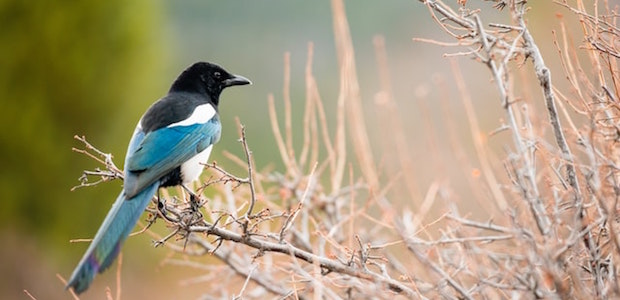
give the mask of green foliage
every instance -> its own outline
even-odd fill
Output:
[[[2,95],[0,106],[2,113],[0,134],[2,167],[0,171],[0,189],[3,193],[3,207],[0,211],[0,227],[11,226],[43,237],[62,232],[65,244],[69,234],[74,237],[78,232],[68,230],[79,224],[92,223],[93,229],[101,219],[85,212],[106,212],[114,185],[106,193],[101,190],[70,192],[82,170],[91,168],[90,162],[71,151],[71,147],[78,145],[72,138],[74,134],[84,134],[95,140],[105,140],[115,136],[111,151],[122,152],[130,133],[115,131],[125,125],[132,129],[136,120],[126,121],[130,115],[133,119],[153,98],[134,100],[136,95],[142,94],[154,97],[159,91],[146,90],[158,78],[152,78],[153,71],[165,64],[161,59],[163,50],[157,43],[160,37],[154,36],[161,23],[160,3],[149,1],[42,1],[35,4],[27,1],[0,1],[0,56],[2,60],[0,71],[0,88]],[[92,232],[88,227],[79,233]]]

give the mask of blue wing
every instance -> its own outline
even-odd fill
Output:
[[[221,124],[216,116],[206,123],[184,126],[164,127],[145,134],[142,130],[137,129],[130,143],[125,164],[125,176],[124,189],[128,199],[150,185],[202,151],[219,140],[221,132]]]

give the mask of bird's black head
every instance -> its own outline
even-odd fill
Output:
[[[236,85],[242,85],[251,84],[251,81],[244,77],[243,76],[231,74],[216,64],[205,62],[196,62],[180,74],[171,87],[169,92],[184,92],[205,94],[210,97],[211,100],[217,104],[220,94],[224,88]]]

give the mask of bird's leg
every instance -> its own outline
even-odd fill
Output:
[[[187,187],[185,185],[181,184],[181,185],[190,195],[190,215],[191,215],[189,220],[185,222],[185,224],[190,225],[194,225],[202,221],[203,220],[203,216],[199,209],[201,204],[200,201],[200,197],[197,195]]]
[[[169,221],[169,222],[173,222],[176,220],[172,218],[171,218],[166,207],[166,202],[165,198],[161,198],[160,195],[159,188],[157,191],[157,209],[159,213],[159,214],[163,219]]]
[[[159,212],[164,216],[166,215],[165,199],[163,200],[161,199],[159,189],[157,191],[157,207]]]
[[[199,196],[197,195],[191,190],[183,184],[180,185],[187,191],[190,196],[190,203],[192,211],[197,212],[199,208],[199,204],[198,199],[199,201]]]

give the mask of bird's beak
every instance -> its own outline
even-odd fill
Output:
[[[252,82],[248,79],[240,75],[231,75],[234,77],[224,80],[223,82],[225,87],[233,86],[237,85],[241,85],[252,84]]]

